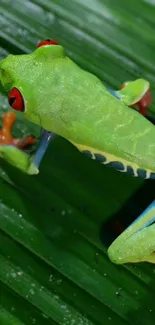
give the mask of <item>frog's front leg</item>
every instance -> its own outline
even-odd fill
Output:
[[[137,86],[137,88],[135,87],[136,92],[137,92],[135,100],[134,98],[134,103],[129,105],[132,108],[138,108],[140,113],[145,116],[147,115],[147,108],[151,105],[152,101],[151,93],[150,88],[150,86],[148,82],[140,79],[143,83],[144,84],[140,87]],[[127,81],[129,82],[125,82],[120,88],[120,90],[124,89],[133,83],[131,82]],[[131,95],[131,91],[130,89],[129,95],[130,97]],[[138,81],[135,82],[139,82],[139,79]],[[129,88],[131,89],[133,88]]]
[[[3,115],[3,123],[2,128],[0,131],[0,157],[6,160],[11,164],[18,168],[24,172],[30,174],[39,174],[39,167],[44,155],[51,140],[54,136],[54,134],[47,131],[43,130],[40,142],[35,154],[31,156],[22,150],[27,146],[36,143],[36,139],[30,136],[28,136],[18,139],[13,138],[11,131],[14,123],[16,119],[16,115],[12,112],[9,112]]]
[[[26,136],[22,138],[18,139],[13,137],[12,134],[12,129],[14,124],[16,120],[16,114],[13,112],[12,111],[5,113],[2,117],[2,127],[0,130],[0,145],[12,145],[18,148],[23,149],[29,145],[35,144],[36,143],[36,139],[34,137],[30,136]]]
[[[32,156],[28,171],[29,174],[31,174],[31,170],[33,171],[34,167],[35,169],[35,170],[39,172],[39,167],[42,160],[52,139],[55,137],[55,134],[51,132],[49,132],[45,130],[43,130],[40,142],[38,147],[34,156]]]

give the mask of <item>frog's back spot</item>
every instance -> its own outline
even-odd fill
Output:
[[[83,153],[88,157],[92,159],[93,159],[93,155],[90,151],[86,150],[82,151],[82,153]]]
[[[150,179],[155,179],[155,173],[151,173],[150,175]]]
[[[105,153],[105,154],[94,152],[94,148],[93,151],[93,152],[87,149],[84,150],[80,150],[81,152],[90,158],[95,160],[95,159],[99,161],[102,164],[112,167],[118,171],[122,172],[126,172],[130,174],[132,176],[141,178],[146,179],[155,179],[155,173],[152,172],[144,169],[142,168],[138,168],[138,166],[132,166],[132,162],[131,164],[128,162],[123,163],[123,161],[117,161],[117,157],[113,156],[114,157],[110,157],[110,155]],[[113,160],[110,159],[113,158]]]
[[[97,153],[92,153],[91,151],[85,150],[81,152],[83,153],[90,158],[95,160],[95,159],[99,161],[99,162],[103,164],[107,164],[107,165],[116,169],[120,171],[124,171],[125,168],[124,167],[123,163],[118,161],[110,161],[112,162],[108,161],[108,159],[104,155]],[[132,171],[132,174],[134,174],[133,169],[131,167]]]
[[[147,170],[138,168],[137,171],[137,173],[138,177],[146,179],[146,171]]]
[[[95,160],[95,159],[99,161],[100,163],[104,163],[103,164],[108,162],[106,157],[104,155],[97,153],[92,153],[91,151],[87,150],[82,150],[84,151],[80,151],[88,157]]]
[[[135,171],[131,166],[127,166],[127,173],[128,173],[133,176],[135,176]]]
[[[107,160],[105,156],[104,155],[95,153],[94,155],[95,159],[102,163],[106,162]]]
[[[123,163],[122,163],[118,161],[112,161],[107,164],[109,167],[112,167],[118,170],[119,171],[124,171],[124,167]]]

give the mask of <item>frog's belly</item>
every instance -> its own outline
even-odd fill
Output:
[[[139,177],[145,179],[155,179],[155,174],[153,171],[140,168],[137,164],[133,163],[121,158],[105,152],[99,151],[101,150],[96,149],[86,146],[77,144],[72,142],[73,145],[77,147],[78,150],[86,155],[90,158],[96,160],[97,160],[101,163],[110,167],[112,167],[121,172],[126,172],[130,174],[135,177]]]

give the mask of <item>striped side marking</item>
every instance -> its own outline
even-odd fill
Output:
[[[75,143],[72,142],[75,147],[76,145],[77,149],[90,158],[94,160],[98,160],[101,164],[107,165],[114,168],[118,171],[126,173],[124,172],[126,172],[130,174],[131,176],[146,179],[155,179],[155,174],[154,172],[150,170],[146,170],[142,168],[141,168],[136,164],[128,161],[122,158],[119,158],[119,160],[116,160],[117,157],[114,156],[110,154],[96,150],[93,148],[88,147],[83,145],[79,145]]]

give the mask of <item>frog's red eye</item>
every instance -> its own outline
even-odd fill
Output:
[[[52,40],[49,39],[45,40],[44,40],[40,42],[37,46],[37,48],[47,45],[58,45],[58,42],[56,40]]]
[[[9,92],[8,97],[8,101],[10,106],[14,109],[18,111],[24,112],[25,111],[25,107],[23,97],[20,92],[17,88],[11,88],[13,89]]]

